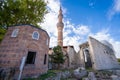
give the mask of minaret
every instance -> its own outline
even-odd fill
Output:
[[[57,28],[58,32],[58,45],[62,47],[63,47],[63,31],[64,25],[62,21],[63,17],[62,10],[60,6],[60,8],[58,18]]]

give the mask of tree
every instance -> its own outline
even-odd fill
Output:
[[[20,24],[31,24],[36,26],[37,27],[41,27],[37,24],[43,22],[44,15],[47,13],[46,4],[44,1],[45,0],[0,0],[0,28],[3,29],[3,28],[6,29],[10,26]],[[1,34],[0,36],[1,38]]]
[[[6,29],[2,28],[0,28],[0,42],[1,42],[6,32]]]
[[[120,64],[120,58],[117,58],[117,60]]]
[[[4,0],[0,1],[0,21],[1,25],[0,26],[2,27],[6,26],[7,27],[12,25],[21,24],[32,24],[36,26],[39,26],[38,23],[43,21],[44,15],[47,13],[46,4],[44,1],[45,0]]]
[[[59,66],[57,68],[59,69],[61,63],[62,65],[65,61],[65,56],[63,54],[62,50],[60,46],[57,46],[53,48],[53,54],[49,57],[51,57],[51,62],[57,64]]]

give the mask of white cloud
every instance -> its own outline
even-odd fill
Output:
[[[53,47],[57,45],[57,26],[56,26],[58,19],[58,14],[60,5],[60,1],[58,0],[45,0],[48,1],[48,5],[47,5],[49,12],[50,13],[46,14],[45,18],[44,23],[41,24],[42,27],[47,31],[50,36],[50,47]],[[78,25],[77,27],[73,27],[76,26],[70,22],[70,19],[66,19],[64,18],[63,20],[64,24],[63,39],[64,43],[63,41],[64,44],[62,44],[66,46],[69,45],[73,45],[78,52],[78,47],[80,43],[80,40],[82,40],[82,35],[84,35],[88,34],[89,31],[88,26],[82,25]],[[65,14],[67,10],[68,9],[66,9],[63,7],[62,6],[64,17],[65,15]],[[73,34],[75,35],[70,35]]]
[[[117,12],[120,12],[120,0],[115,0],[114,10]]]
[[[120,48],[119,50],[120,41],[117,41],[112,37],[111,36],[108,32],[109,32],[108,29],[105,29],[101,31],[96,33],[97,34],[91,34],[89,35],[95,38],[100,41],[103,40],[105,40],[112,44],[114,49],[116,53],[115,52],[116,57],[119,57],[120,59]]]
[[[115,14],[120,13],[120,0],[114,0],[114,3],[112,7],[108,12],[108,15],[109,19],[113,19],[112,18]]]
[[[65,22],[64,36],[64,41],[63,39],[64,45],[73,45],[76,51],[80,50],[79,49],[79,46],[82,41],[85,41],[83,40],[86,35],[90,32],[90,28],[89,30],[88,26],[84,25],[79,25],[75,27],[76,26],[69,21],[65,21],[64,24]]]
[[[58,13],[60,6],[60,1],[58,0],[45,0],[47,3],[48,1],[47,5],[48,11],[49,13],[45,15],[44,23],[41,23],[42,28],[46,30],[48,33],[50,37],[50,47],[52,47],[56,46],[57,42],[57,29],[56,25],[58,20],[57,17],[58,19]]]
[[[109,40],[110,34],[108,34],[108,29],[104,29],[94,34],[92,33],[88,35],[93,36],[97,39],[100,40]]]
[[[53,47],[57,45],[57,38],[53,36],[50,36],[50,47]]]
[[[79,50],[79,46],[80,42],[79,39],[81,39],[81,37],[75,36],[69,36],[65,38],[64,38],[63,42],[64,40],[64,45],[70,45],[74,46],[75,50],[78,51]]]
[[[89,35],[87,34],[89,34],[99,40],[106,40],[110,42],[113,46],[116,52],[116,56],[119,57],[120,57],[120,48],[119,50],[120,41],[117,41],[113,39],[109,33],[108,34],[109,29],[106,29],[98,32],[94,34],[92,33],[91,32],[89,28],[89,26],[85,25],[80,25],[74,26],[76,25],[72,23],[71,24],[70,19],[65,19],[65,18],[63,19],[64,25],[64,29],[63,34],[64,32],[63,38],[63,42],[64,44],[62,45],[66,46],[69,45],[73,45],[76,51],[80,50],[79,49],[79,43],[80,45],[83,41],[87,41],[86,37]],[[58,19],[58,14],[60,5],[60,1],[58,0],[49,0],[48,3],[49,1],[48,7],[49,12],[45,17],[45,22],[40,25],[47,31],[50,36],[50,47],[53,47],[57,45],[57,27],[56,25],[58,20],[57,17]],[[63,7],[62,6],[64,16],[65,14],[67,10],[68,9],[66,9]],[[119,11],[119,6],[117,7],[116,5],[116,11]]]
[[[75,28],[73,28],[73,31],[77,34],[81,35],[85,35],[89,33],[90,32],[88,26],[84,25],[79,25]]]
[[[47,6],[50,10],[49,11],[53,12],[58,13],[58,12],[60,5],[60,1],[58,0],[44,0],[47,2]]]

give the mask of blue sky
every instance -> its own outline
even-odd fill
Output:
[[[71,19],[70,21],[76,25],[81,24],[89,25],[89,27],[94,33],[100,31],[98,30],[107,28],[109,29],[109,33],[115,38],[113,39],[120,40],[119,33],[120,35],[120,14],[117,14],[117,13],[112,16],[111,15],[111,20],[109,16],[111,14],[110,11],[112,8],[114,4],[114,0],[74,0],[76,1],[72,0],[61,0],[62,6],[65,6],[63,7],[67,8],[66,18],[70,18]]]
[[[58,12],[61,4],[62,8],[64,17],[63,21],[64,23],[64,28],[63,35],[64,33],[63,40],[63,45],[72,45],[74,46],[76,51],[80,50],[79,49],[79,45],[84,42],[88,40],[88,36],[91,36],[100,41],[102,40],[106,40],[112,44],[114,48],[116,53],[115,53],[117,57],[120,57],[120,0],[44,0],[49,2],[48,3],[47,7],[49,12],[45,17],[44,23],[41,24],[46,31],[47,31],[50,36],[50,47],[53,47],[57,45],[57,29],[56,25],[58,21]]]

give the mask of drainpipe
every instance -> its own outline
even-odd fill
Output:
[[[25,55],[22,59],[22,60],[19,70],[20,68],[20,71],[18,79],[19,80],[21,79],[23,69],[25,64],[26,59]]]

